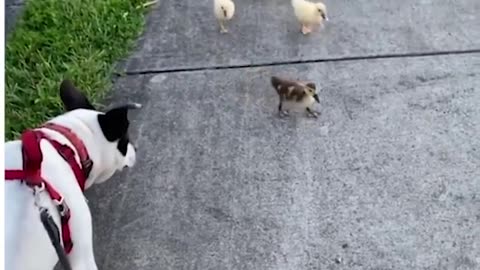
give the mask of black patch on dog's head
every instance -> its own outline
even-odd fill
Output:
[[[121,138],[120,139],[117,145],[117,148],[122,155],[125,156],[126,156],[128,148],[128,144],[130,143],[129,139],[128,134],[124,134],[126,135]]]
[[[122,155],[126,156],[129,143],[128,126],[129,128],[128,111],[131,109],[136,109],[141,108],[141,104],[128,103],[111,109],[104,114],[98,114],[98,121],[102,131],[106,139],[111,142],[118,141],[117,148]],[[96,110],[85,95],[78,89],[74,85],[72,81],[66,79],[62,81],[60,88],[60,96],[64,106],[64,110],[68,112],[77,109],[83,109]]]
[[[124,107],[118,107],[120,108],[115,108],[108,111],[104,114],[98,115],[98,120],[101,128],[106,139],[111,142],[115,141],[123,137],[127,132],[129,125],[129,121],[127,115],[128,109]]]
[[[77,109],[84,109],[95,110],[95,109],[86,96],[78,89],[74,85],[72,81],[66,79],[61,82],[60,88],[60,97],[63,103],[65,111],[71,111]]]
[[[105,137],[108,141],[113,142],[118,140],[117,149],[124,155],[126,155],[129,142],[128,129],[129,125],[128,114],[129,109],[135,109],[139,108],[139,104],[127,104],[112,109],[103,114],[98,114],[98,121]]]

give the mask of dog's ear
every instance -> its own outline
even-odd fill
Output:
[[[313,82],[309,82],[305,84],[307,85],[306,86],[315,90],[316,90],[316,84]]]
[[[60,88],[60,97],[63,103],[65,111],[70,111],[81,108],[85,109],[96,110],[91,104],[86,96],[77,89],[74,85],[72,81],[66,79],[61,82]]]
[[[124,105],[111,109],[104,114],[98,114],[98,121],[101,128],[106,139],[111,142],[115,141],[123,137],[127,133],[129,125],[128,114],[129,109],[136,109],[141,108],[141,105],[136,103],[130,103],[125,105]]]

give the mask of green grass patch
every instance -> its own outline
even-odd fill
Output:
[[[5,58],[6,63],[5,120],[5,139],[15,139],[24,129],[34,127],[63,111],[58,94],[60,82],[65,78],[72,79],[78,87],[85,91],[95,104],[99,104],[111,86],[111,76],[114,71],[116,61],[126,56],[144,27],[145,0],[28,0],[24,8],[24,13],[17,23],[7,42]]]

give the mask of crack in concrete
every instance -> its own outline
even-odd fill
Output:
[[[453,50],[445,51],[427,52],[409,53],[387,54],[375,55],[342,57],[336,58],[302,60],[286,61],[282,61],[267,63],[250,64],[240,65],[214,66],[171,69],[128,71],[123,72],[123,76],[156,74],[169,73],[176,73],[200,71],[223,70],[234,69],[253,68],[274,66],[319,63],[333,62],[354,61],[368,60],[381,59],[402,58],[428,57],[432,56],[453,55],[473,54],[480,53],[480,49],[472,49],[468,50]],[[116,75],[120,77],[121,75]]]

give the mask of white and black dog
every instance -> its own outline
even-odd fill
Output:
[[[66,234],[70,238],[72,246],[64,253],[73,270],[97,270],[93,251],[91,214],[82,190],[107,180],[116,172],[134,165],[136,160],[136,149],[129,140],[128,131],[129,121],[127,116],[129,109],[140,108],[140,104],[128,104],[114,108],[104,113],[96,110],[85,96],[67,79],[60,84],[60,96],[66,112],[52,119],[42,126],[24,133],[21,140],[5,142],[5,173],[10,179],[5,181],[5,270],[52,270],[59,260],[59,258],[39,212],[46,209],[50,216],[50,220],[58,229],[57,235],[61,248],[65,248]],[[39,180],[40,185],[30,185],[27,179]],[[61,196],[64,200],[55,200],[55,196]],[[88,162],[83,161],[85,154]],[[65,216],[68,209],[68,220]]]

